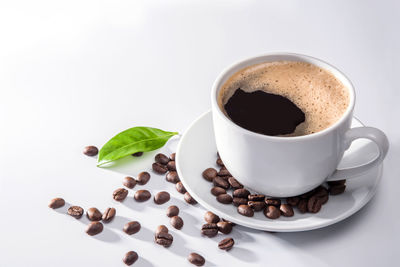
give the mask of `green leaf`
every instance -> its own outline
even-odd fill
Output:
[[[173,136],[179,134],[176,132],[169,132],[154,128],[148,127],[133,127],[122,132],[118,134],[112,138],[100,149],[99,153],[98,162],[97,166],[99,166],[132,154],[138,152],[145,152],[154,150],[160,148]]]

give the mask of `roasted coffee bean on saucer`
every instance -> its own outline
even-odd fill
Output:
[[[288,197],[286,200],[287,204],[288,204],[292,206],[296,206],[299,202],[300,198],[298,197]]]
[[[204,170],[202,174],[203,178],[210,182],[214,181],[213,180],[217,175],[217,171],[213,168],[208,168]]]
[[[172,153],[170,156],[170,160],[173,161],[175,161],[176,155],[176,153]]]
[[[248,200],[251,201],[264,201],[265,199],[265,195],[259,194],[252,194],[248,195]]]
[[[244,205],[248,204],[248,202],[247,198],[234,197],[232,201],[234,206],[235,206],[238,207],[236,206]]]
[[[336,195],[341,194],[345,191],[346,187],[346,185],[344,184],[340,185],[334,185],[330,186],[329,191],[330,194],[332,195]]]
[[[228,180],[228,181],[230,185],[233,189],[238,189],[243,188],[243,185],[233,177],[229,177]]]
[[[214,186],[217,186],[225,189],[229,189],[230,185],[229,182],[222,178],[217,176],[213,180]]]
[[[227,191],[223,188],[216,186],[215,186],[211,189],[211,193],[215,196],[217,196],[221,194],[225,194],[226,192]]]
[[[303,198],[301,198],[298,202],[297,207],[300,212],[300,213],[304,213],[307,212],[307,206],[308,200]]]
[[[175,161],[169,161],[166,166],[168,167],[166,168],[170,171],[176,171],[176,165]]]
[[[239,205],[237,209],[238,213],[244,216],[248,217],[252,217],[254,216],[254,212],[252,208],[250,206],[246,205]]]
[[[281,202],[281,200],[277,198],[267,198],[266,197],[265,202],[268,205],[272,205],[278,207],[280,206]]]
[[[233,191],[233,197],[244,198],[246,198],[247,199],[250,194],[250,193],[247,189],[243,188],[239,188],[241,189],[237,189]]]
[[[261,201],[248,201],[247,204],[255,211],[260,211],[264,210],[265,206],[266,206],[265,202]]]
[[[281,214],[286,217],[290,217],[294,216],[294,212],[292,206],[288,204],[281,204],[280,207]]]
[[[322,204],[321,200],[317,197],[315,196],[311,196],[307,203],[307,208],[308,212],[312,213],[316,213],[320,211]]]
[[[227,194],[222,194],[220,195],[219,195],[216,197],[218,202],[222,203],[223,204],[228,204],[232,203],[233,199],[231,195]]]
[[[275,206],[271,205],[270,206],[266,206],[268,207],[264,210],[264,214],[267,218],[271,219],[275,219],[279,218],[281,214],[279,208]]]

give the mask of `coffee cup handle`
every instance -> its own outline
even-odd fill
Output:
[[[348,179],[359,176],[374,167],[378,165],[382,162],[386,155],[388,151],[389,147],[389,142],[387,136],[380,130],[376,128],[370,127],[356,127],[348,130],[345,134],[345,138],[344,145],[346,150],[348,149],[353,141],[357,139],[362,138],[368,139],[374,142],[377,146],[379,151],[379,155],[372,161],[363,165],[355,167],[345,169],[337,170],[329,177],[328,177],[327,181],[333,181],[337,180]]]

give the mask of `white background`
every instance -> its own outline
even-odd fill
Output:
[[[136,250],[141,257],[135,266],[187,266],[186,256],[193,250],[207,257],[207,266],[360,266],[393,266],[398,262],[400,234],[398,208],[400,144],[399,36],[400,8],[398,1],[160,1],[0,1],[0,266],[123,266],[121,259],[127,250]],[[386,132],[391,142],[390,151],[385,161],[384,175],[376,196],[364,209],[345,221],[324,229],[298,233],[267,233],[236,227],[232,234],[238,245],[229,253],[218,250],[217,243],[223,236],[212,239],[200,237],[200,231],[204,209],[189,207],[162,176],[153,175],[150,183],[143,187],[155,192],[165,189],[173,193],[173,201],[158,207],[151,200],[146,204],[136,204],[130,197],[122,204],[113,201],[111,195],[126,174],[134,175],[150,166],[152,154],[139,160],[127,159],[113,169],[95,168],[95,159],[83,156],[81,152],[84,145],[93,144],[100,147],[117,132],[136,125],[146,125],[181,132],[199,115],[210,108],[209,94],[211,86],[218,73],[234,61],[270,51],[288,51],[308,54],[328,61],[346,73],[354,83],[357,91],[356,116],[367,125],[379,127]],[[116,207],[119,216],[97,237],[89,237],[84,233],[86,217],[78,221],[64,214],[65,208],[58,212],[47,208],[48,200],[61,195],[68,203],[80,205],[86,209],[94,205],[102,210],[110,206]],[[173,230],[175,241],[170,249],[165,249],[154,244],[152,234],[158,224],[169,224],[164,210],[173,202],[181,208],[185,224],[182,231]],[[136,236],[128,236],[120,230],[127,219],[141,221],[142,229]],[[165,148],[166,152],[172,151],[176,141]]]

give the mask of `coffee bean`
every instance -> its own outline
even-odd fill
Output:
[[[155,235],[156,235],[160,233],[168,233],[169,230],[168,229],[165,225],[159,225],[156,230]]]
[[[315,191],[314,189],[312,190],[307,192],[299,196],[300,198],[307,199],[313,195]]]
[[[231,195],[227,194],[223,194],[219,195],[216,197],[217,201],[223,204],[228,204],[232,203],[233,199]]]
[[[103,228],[103,224],[100,222],[96,221],[89,223],[89,224],[86,229],[86,233],[91,236],[97,235],[98,234],[102,232]]]
[[[237,207],[241,205],[245,205],[249,203],[248,202],[247,198],[234,197],[232,203],[233,201],[233,205]]]
[[[98,148],[95,146],[86,146],[83,151],[83,155],[84,154],[88,156],[94,156],[98,154]]]
[[[133,153],[132,156],[135,157],[139,157],[143,155],[143,152],[135,152],[137,153]]]
[[[172,153],[170,156],[170,160],[173,161],[175,161],[176,155],[176,153]]]
[[[220,221],[220,217],[210,211],[207,211],[204,216],[204,220],[208,223],[210,224],[213,223],[218,223]]]
[[[222,221],[230,223],[232,226],[235,226],[236,224],[227,220],[223,218],[221,218]]]
[[[300,199],[299,197],[290,197],[286,199],[287,204],[288,204],[292,206],[296,206],[298,203]]]
[[[164,165],[161,164],[157,162],[155,163],[153,163],[152,166],[153,171],[159,174],[165,174],[168,170],[168,168]]]
[[[135,221],[131,221],[131,222],[126,223],[123,228],[123,230],[126,234],[131,235],[137,233],[141,228],[141,226],[139,222]]]
[[[212,195],[217,196],[221,194],[225,194],[226,192],[226,190],[220,187],[216,187],[218,186],[214,187],[211,189],[211,194],[214,194]]]
[[[340,185],[344,185],[346,181],[345,178],[344,180],[330,181],[327,182],[329,186]]]
[[[330,187],[329,190],[330,195],[336,195],[341,194],[345,191],[346,185],[344,184],[342,185],[335,185]]]
[[[216,164],[221,167],[224,167],[224,165],[223,161],[219,158],[216,160]]]
[[[226,238],[222,240],[218,243],[219,250],[220,249],[228,251],[234,246],[234,242],[233,238]]]
[[[230,185],[227,181],[220,177],[215,177],[213,180],[213,184],[216,186],[226,189],[229,189]]]
[[[246,189],[244,188],[240,188],[242,189],[237,189],[233,191],[233,197],[242,198],[246,198],[247,200],[247,198],[250,194],[250,192]]]
[[[264,210],[265,206],[266,206],[265,202],[261,201],[248,201],[248,203],[247,203],[253,210],[257,212],[257,211],[261,211]]]
[[[239,214],[244,215],[242,216],[252,217],[254,216],[254,212],[253,209],[249,208],[251,207],[247,205],[241,205],[239,206],[238,206],[237,210]]]
[[[315,213],[319,212],[321,208],[322,204],[321,200],[317,197],[315,196],[313,196],[308,200],[307,207],[308,212]]]
[[[191,253],[188,257],[188,261],[194,265],[199,266],[203,266],[205,263],[205,259],[200,255],[196,253]]]
[[[113,199],[117,201],[121,201],[120,202],[124,200],[128,194],[128,190],[127,190],[123,188],[120,188],[116,189],[113,193]]]
[[[322,186],[320,186],[316,188],[314,193],[313,195],[317,197],[321,197],[325,196],[329,194],[328,190],[324,187]]]
[[[326,195],[321,197],[319,197],[319,198],[321,202],[322,206],[323,204],[324,206],[325,202],[326,204],[329,198],[329,194]]]
[[[102,219],[102,215],[101,213],[97,208],[93,207],[91,208],[89,208],[86,213],[87,214],[87,218],[91,221],[100,221]]]
[[[166,168],[170,171],[176,171],[176,165],[175,161],[169,161],[166,166],[168,167]]]
[[[165,247],[170,247],[173,241],[173,236],[171,234],[164,232],[160,232],[155,235],[155,241],[156,243]]]
[[[184,200],[189,204],[193,204],[191,205],[197,204],[197,201],[188,193],[190,192],[186,192],[184,195]]]
[[[170,224],[175,228],[179,230],[183,227],[184,223],[181,217],[179,216],[173,216],[170,220]]]
[[[176,171],[169,171],[166,175],[166,179],[167,181],[175,184],[180,181],[180,179]]]
[[[65,204],[65,200],[61,198],[55,198],[53,199],[52,199],[48,205],[48,207],[53,208],[51,209],[56,209],[64,206]]]
[[[150,179],[150,173],[146,172],[140,172],[137,176],[136,180],[139,185],[143,185],[147,184],[147,183]]]
[[[103,222],[107,223],[111,221],[115,216],[116,212],[115,208],[107,208],[103,214],[102,217]]]
[[[265,195],[259,194],[252,194],[248,195],[248,200],[251,201],[264,201],[265,197]]]
[[[276,198],[267,198],[266,197],[265,202],[267,205],[271,205],[279,207],[281,203],[281,200]]]
[[[222,233],[225,234],[229,234],[232,230],[233,227],[231,223],[221,221],[217,223],[218,230]]]
[[[161,163],[159,164],[166,165],[169,161],[169,159],[165,154],[159,153],[155,156],[155,162],[157,163]]]
[[[182,194],[185,194],[186,192],[186,190],[183,185],[182,182],[177,182],[175,186],[177,191]]]
[[[148,190],[139,190],[137,191],[136,191],[134,195],[134,199],[139,202],[143,202],[148,200],[149,198],[150,200],[151,194]]]
[[[243,188],[243,185],[233,177],[229,177],[228,180],[229,183],[233,189],[239,189]]]
[[[230,173],[226,168],[227,167],[221,167],[218,173],[216,174],[219,176],[232,176]]]
[[[208,168],[204,170],[202,174],[203,178],[207,180],[208,181],[212,182],[213,180],[217,175],[217,171],[213,168]]]
[[[168,217],[172,217],[178,215],[179,213],[179,208],[177,206],[173,205],[169,207],[168,206],[166,214]]]
[[[124,178],[123,181],[123,185],[126,186],[126,187],[131,189],[135,187],[136,183],[137,183],[135,179],[129,176],[128,176]]]
[[[138,257],[138,254],[137,253],[133,251],[130,251],[126,253],[123,259],[123,261],[125,264],[129,266],[133,264],[137,261]]]
[[[77,219],[80,219],[82,216],[84,212],[83,208],[82,208],[79,206],[71,206],[70,208],[69,206],[67,213],[71,216]]]
[[[280,207],[281,214],[286,217],[291,217],[295,214],[294,213],[292,206],[288,204],[281,204]]]
[[[297,205],[297,207],[301,214],[302,213],[308,212],[307,211],[307,206],[308,200],[306,199],[300,199]]]
[[[201,230],[202,235],[204,235],[208,237],[213,237],[217,235],[218,233],[218,228],[217,224],[213,223],[206,223],[208,224],[203,224]]]
[[[275,206],[271,205],[267,207],[264,211],[264,215],[268,218],[272,219],[276,219],[280,217],[280,210]]]
[[[169,193],[165,191],[160,191],[162,192],[158,192],[154,197],[154,202],[159,205],[163,204],[169,201],[170,199],[170,195]]]

